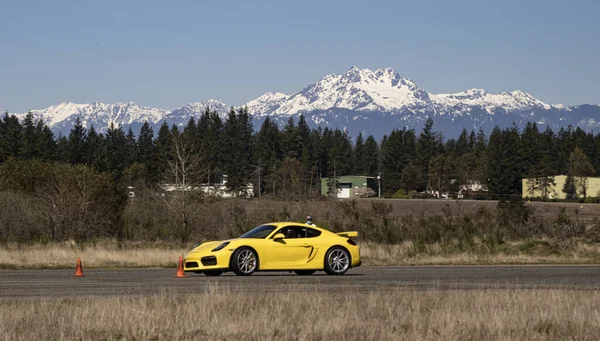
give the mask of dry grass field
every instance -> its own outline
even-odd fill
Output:
[[[600,291],[522,290],[432,291],[397,290],[367,293],[295,293],[292,286],[287,293],[259,294],[250,295],[235,293],[214,286],[209,292],[197,295],[175,295],[167,293],[144,297],[57,299],[0,300],[0,340],[267,340],[545,340],[597,340],[600,333]]]
[[[375,265],[434,265],[503,264],[588,264],[600,262],[600,244],[576,243],[561,251],[560,246],[541,241],[534,242],[508,243],[499,252],[464,252],[448,253],[438,244],[428,245],[417,253],[412,242],[396,245],[388,245],[372,243],[361,243],[361,254],[364,266]],[[195,244],[190,244],[182,248],[175,244],[129,243],[120,248],[116,246],[116,242],[105,241],[94,245],[75,246],[67,243],[22,245],[12,244],[0,246],[0,269],[48,269],[75,268],[77,256],[81,258],[84,268],[168,267],[177,267],[178,256],[185,255]]]

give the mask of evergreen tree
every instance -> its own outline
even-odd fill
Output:
[[[69,147],[70,153],[69,162],[72,164],[85,164],[87,156],[87,135],[86,128],[83,126],[79,117],[77,117],[74,125],[70,132],[69,137]]]
[[[10,157],[18,157],[20,153],[22,140],[23,129],[16,116],[5,113],[3,120],[2,128],[2,132],[0,132],[0,139],[1,137],[0,146],[0,161],[4,161]]]
[[[173,159],[172,154],[173,143],[172,140],[171,131],[169,127],[164,120],[159,130],[155,143],[156,149],[156,153],[154,157],[155,167],[150,171],[154,171],[150,175],[153,180],[158,181],[162,181],[165,177],[169,162]]]
[[[597,173],[595,174],[599,176],[600,170],[600,134],[598,134],[594,136],[593,135],[594,152],[592,155],[592,164]]]
[[[454,155],[457,157],[461,157],[463,155],[472,151],[472,145],[470,145],[469,141],[469,136],[467,131],[464,127],[459,137],[456,142],[456,146]]]
[[[530,178],[535,178],[542,175],[539,167],[539,163],[541,159],[541,148],[540,150],[541,137],[536,124],[528,121],[521,135],[521,140],[523,148],[523,154],[524,164],[526,167],[524,170],[525,174],[524,175]]]
[[[90,166],[95,168],[101,171],[106,171],[108,166],[107,165],[108,150],[106,148],[106,142],[103,135],[97,133],[93,125],[92,125],[88,131],[87,142],[87,150],[86,163]]]
[[[288,158],[293,158],[300,159],[302,154],[302,143],[301,138],[298,133],[298,129],[295,124],[294,118],[290,116],[288,120],[281,133],[282,142],[282,146],[284,157]]]
[[[126,168],[132,165],[137,159],[137,142],[135,138],[135,136],[131,127],[129,127],[126,137]]]
[[[111,122],[107,130],[106,137],[106,147],[108,151],[107,158],[107,162],[108,170],[112,172],[115,179],[120,179],[124,171],[129,165],[128,161],[129,157],[128,153],[129,147],[127,138],[121,127],[117,127]]]
[[[502,166],[498,161],[504,156],[504,138],[502,132],[498,126],[496,126],[491,133],[489,139],[489,144],[486,153],[486,165],[487,183],[490,194],[495,195],[507,193],[509,185],[508,186],[503,171]]]
[[[200,146],[195,144],[198,142],[197,136],[198,132],[198,128],[195,121],[194,117],[190,117],[190,118],[187,125],[186,126],[183,130],[183,134],[185,139],[190,143],[192,148],[195,152],[199,152],[200,148]]]
[[[364,146],[364,162],[363,166],[362,173],[369,176],[376,176],[379,171],[379,147],[374,137],[371,135],[367,137]]]
[[[417,190],[422,182],[422,171],[419,166],[412,163],[410,163],[403,168],[401,176],[401,185],[403,190],[407,193],[413,190]]]
[[[436,134],[433,130],[433,126],[434,122],[432,118],[428,118],[425,123],[424,127],[418,138],[416,148],[417,148],[418,162],[419,167],[423,170],[425,176],[423,180],[424,184],[423,185],[427,183],[427,179],[429,163],[431,159],[437,155],[440,151],[440,136]]]
[[[275,193],[277,179],[276,178],[276,171],[279,167],[278,163],[281,155],[280,134],[277,125],[267,116],[256,136],[255,157],[255,162],[257,166],[257,187],[261,188],[257,192],[268,192]],[[258,181],[258,177],[260,177],[260,181]]]
[[[227,176],[226,187],[237,195],[242,195],[247,193],[247,185],[253,171],[251,162],[252,158],[252,145],[253,129],[247,108],[239,109],[237,112],[232,108],[229,113],[224,129],[225,135],[225,147],[224,170]]]
[[[160,180],[156,178],[156,169],[157,167],[155,157],[155,147],[153,139],[154,135],[152,127],[146,122],[141,126],[137,141],[137,146],[136,161],[139,163],[144,165],[147,176],[144,180],[147,182],[153,183]]]
[[[320,178],[326,178],[330,173],[329,151],[332,147],[333,143],[333,133],[327,126],[323,131],[320,141],[320,148],[318,153],[319,155],[319,166],[321,173]]]
[[[8,114],[6,111],[4,118],[0,120],[0,163],[1,163],[8,158],[8,143],[6,135],[6,131],[5,120],[8,116]]]
[[[468,142],[469,150],[470,151],[474,151],[477,141],[477,136],[474,130],[471,130],[471,131]]]
[[[575,144],[573,138],[573,129],[570,124],[567,128],[561,127],[557,134],[556,143],[557,141],[557,149],[555,152],[557,172],[559,174],[567,174],[569,171],[569,159],[570,153],[575,149]]]
[[[201,158],[207,162],[209,158],[208,151],[207,136],[208,136],[211,117],[211,112],[209,108],[206,108],[204,112],[201,115],[196,125],[196,144],[198,147],[198,152]]]
[[[365,153],[365,149],[362,132],[357,136],[354,150],[354,154],[353,159],[354,169],[353,173],[357,175],[367,175],[365,161],[366,163]]]
[[[338,176],[349,175],[352,170],[352,144],[349,136],[340,130],[336,129],[333,134],[332,139],[332,143],[330,148],[328,157],[329,161],[329,171],[331,176],[331,161],[334,160],[335,164],[336,171]]]
[[[32,112],[28,112],[25,117],[23,121],[22,128],[23,126],[22,140],[20,145],[20,149],[19,156],[24,159],[34,159],[38,157],[39,135],[36,130],[36,126]]]
[[[37,149],[39,152],[38,156],[45,161],[56,160],[58,156],[57,155],[57,143],[54,138],[54,135],[48,126],[43,123],[43,121],[39,120],[36,127],[36,131],[40,131],[39,136]]]
[[[59,135],[57,139],[57,160],[61,162],[66,163],[70,162],[71,154],[70,144],[69,141],[66,136],[62,135],[62,133],[59,133]]]
[[[314,146],[311,140],[311,132],[304,115],[300,115],[297,128],[297,136],[301,146],[300,161],[300,165],[302,176],[302,182],[304,195],[308,194],[309,190],[315,183],[315,179],[314,172],[316,171],[317,159],[314,150]]]
[[[381,146],[381,160],[382,182],[382,192],[386,195],[390,195],[394,193],[402,187],[401,175],[404,167],[414,161],[421,162],[416,156],[416,151],[415,134],[413,130],[408,130],[405,128],[401,130],[394,129],[389,136],[384,136]],[[419,184],[419,188],[422,188],[422,184]]]

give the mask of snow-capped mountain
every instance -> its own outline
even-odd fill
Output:
[[[291,95],[278,92],[267,93],[245,104],[254,118],[255,128],[259,129],[261,123],[268,116],[283,126],[289,118],[304,115],[310,125],[334,128],[345,128],[354,137],[360,132],[380,137],[396,128],[408,127],[419,130],[428,117],[434,117],[435,129],[443,132],[446,137],[456,136],[463,127],[469,130],[482,128],[488,133],[495,125],[505,127],[515,123],[521,127],[528,121],[537,122],[542,130],[546,124],[554,129],[571,124],[588,130],[600,127],[600,105],[585,105],[570,107],[547,104],[520,90],[492,94],[480,89],[472,89],[452,94],[432,94],[421,88],[412,79],[404,78],[392,68],[379,69],[374,71],[352,67],[343,73],[327,75],[320,80]],[[218,100],[209,100],[205,102],[191,103],[179,108],[168,110],[145,107],[130,103],[105,104],[99,103],[84,104],[64,103],[40,110],[31,110],[35,115],[43,118],[55,132],[68,133],[78,116],[88,128],[93,124],[96,129],[102,131],[112,122],[125,128],[132,127],[136,134],[144,121],[148,121],[156,130],[163,121],[183,127],[191,117],[198,117],[208,107],[224,115],[230,107]]]
[[[140,106],[132,102],[126,103],[107,104],[96,102],[88,104],[63,103],[40,110],[31,110],[32,114],[37,118],[43,119],[53,131],[67,135],[78,117],[86,128],[93,126],[97,131],[105,132],[111,122],[126,129],[131,127],[136,134],[145,121],[149,122],[156,133],[158,128],[164,120],[170,125],[185,126],[191,117],[199,117],[207,107],[223,115],[229,110],[228,106],[219,100],[207,100],[209,101],[191,103],[179,108],[168,110]],[[25,114],[18,114],[19,118],[23,118]]]
[[[291,95],[268,93],[248,103],[248,107],[258,120],[263,120],[267,115],[282,125],[292,115],[302,114],[314,125],[324,125],[332,127],[344,127],[355,136],[360,131],[378,136],[388,133],[391,129],[404,127],[420,129],[428,116],[434,118],[436,129],[441,131],[447,136],[456,136],[463,128],[472,129],[482,128],[487,132],[491,131],[495,125],[502,127],[510,126],[513,122],[522,128],[529,120],[543,126],[548,125],[555,129],[569,124],[578,125],[587,130],[600,126],[600,107],[596,105],[566,108],[561,105],[549,105],[520,90],[495,94],[489,93],[482,89],[472,89],[452,94],[436,94],[430,93],[421,88],[411,79],[402,77],[392,68],[379,69],[374,71],[352,67],[342,74],[331,74]]]
[[[249,109],[258,115],[291,115],[316,111],[324,111],[332,109],[342,109],[354,111],[388,112],[393,113],[407,110],[424,111],[432,110],[439,114],[461,115],[469,112],[472,107],[478,106],[493,115],[497,109],[502,108],[506,111],[525,110],[533,108],[551,109],[550,105],[544,103],[521,91],[514,91],[509,93],[491,94],[481,89],[473,89],[453,94],[432,94],[418,87],[414,81],[407,78],[402,78],[393,68],[379,69],[375,71],[353,67],[344,73],[329,75],[299,92],[290,96],[280,93],[268,93],[248,103]]]

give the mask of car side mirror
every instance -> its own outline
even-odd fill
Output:
[[[273,238],[273,240],[277,240],[284,239],[285,237],[283,233],[277,233]]]

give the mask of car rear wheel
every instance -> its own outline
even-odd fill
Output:
[[[311,270],[297,270],[295,271],[294,271],[297,275],[306,276],[312,275],[315,271]]]
[[[258,258],[254,250],[248,247],[243,247],[238,249],[234,252],[232,256],[231,267],[232,271],[237,275],[244,276],[248,276],[255,272],[258,266]]]
[[[207,276],[218,276],[224,273],[223,272],[222,270],[207,270],[209,271],[204,271],[204,274]]]
[[[327,274],[332,275],[341,275],[345,273],[349,269],[350,265],[350,256],[347,250],[341,247],[334,247],[329,249],[325,256],[324,269]]]

